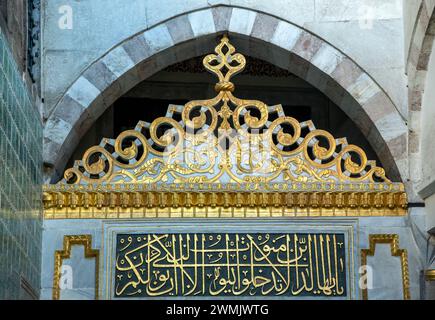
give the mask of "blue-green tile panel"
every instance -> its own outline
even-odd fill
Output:
[[[34,105],[25,84],[22,80],[16,64],[4,35],[0,32],[0,299],[17,299],[29,297],[28,293],[22,289],[22,278],[30,285],[36,295],[39,295],[40,280],[42,223],[41,183],[42,179],[42,126],[37,109]]]

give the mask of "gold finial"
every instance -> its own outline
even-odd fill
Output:
[[[217,75],[219,81],[215,87],[216,92],[225,91],[234,91],[234,84],[230,81],[231,77],[242,71],[245,67],[246,63],[245,57],[239,53],[235,53],[235,48],[230,43],[227,35],[224,35],[221,40],[219,45],[216,46],[215,51],[216,54],[208,54],[203,60],[203,64],[206,69]]]

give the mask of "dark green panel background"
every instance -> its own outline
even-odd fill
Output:
[[[117,234],[116,263],[119,269],[115,267],[115,288],[114,297],[162,297],[191,296],[212,296],[214,292],[218,296],[257,296],[346,297],[346,276],[345,235],[340,233],[189,233],[170,233],[166,234]],[[251,283],[246,291],[242,279],[252,279],[252,275],[258,279],[259,284],[269,278],[270,282],[256,287]],[[180,259],[182,254],[185,258],[183,264],[184,284],[179,266],[175,267],[170,258]],[[222,251],[216,252],[194,253],[196,242],[196,249],[216,250],[239,249],[239,253]],[[331,280],[331,290],[321,288],[326,285],[323,274],[328,278],[330,271],[333,279],[339,279],[334,284]],[[299,252],[298,269],[293,262],[296,250]],[[305,275],[308,290],[297,291],[302,287]],[[235,283],[228,284],[218,283],[222,279],[229,279]],[[240,251],[247,248],[250,243],[256,244],[253,250]],[[136,266],[136,270],[130,269],[128,259]],[[300,264],[312,264],[312,277],[310,269]],[[150,256],[152,261],[149,268],[146,261]],[[290,286],[286,286],[289,268]],[[290,269],[284,261],[290,260]],[[251,256],[254,267],[250,267]],[[300,248],[308,250],[301,253]],[[334,250],[333,242],[334,238],[336,245]],[[342,263],[334,263],[341,259]],[[147,282],[150,274],[151,281]],[[201,266],[204,261],[206,267]],[[132,281],[137,283],[128,285]],[[195,269],[195,264],[200,266]],[[161,288],[155,290],[149,288]],[[322,263],[322,252],[324,258]],[[277,251],[281,247],[282,251]]]

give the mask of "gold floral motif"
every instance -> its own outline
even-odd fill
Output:
[[[300,123],[295,119],[285,116],[282,106],[268,106],[261,101],[240,99],[232,95],[235,87],[230,78],[242,71],[247,63],[245,57],[236,51],[225,35],[215,50],[215,54],[210,54],[203,59],[204,67],[219,77],[216,86],[217,96],[211,99],[191,101],[183,106],[170,105],[165,117],[157,118],[150,124],[140,121],[134,130],[127,130],[114,139],[103,139],[100,145],[92,147],[86,151],[81,161],[77,161],[73,167],[65,171],[63,184],[83,184],[100,183],[123,184],[182,183],[234,183],[319,182],[334,183],[339,182],[390,183],[383,169],[376,166],[375,161],[368,161],[365,152],[357,146],[348,144],[345,138],[336,139],[328,132],[316,129],[311,121]],[[56,205],[61,208],[63,199],[59,197]],[[160,134],[162,127],[170,127],[164,133]],[[173,115],[179,115],[182,121],[176,121]],[[317,201],[316,195],[312,197],[313,201]]]

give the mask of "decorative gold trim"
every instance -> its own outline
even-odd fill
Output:
[[[403,184],[391,182],[385,175],[385,171],[367,158],[365,152],[357,146],[348,144],[345,138],[336,139],[328,132],[316,129],[311,121],[300,123],[295,119],[284,115],[282,105],[268,106],[261,101],[240,99],[232,95],[235,87],[230,78],[245,69],[246,59],[230,43],[225,35],[215,49],[215,53],[206,56],[203,60],[204,67],[217,76],[216,97],[206,100],[191,101],[183,106],[170,105],[165,117],[155,119],[151,124],[140,121],[134,130],[123,131],[116,139],[104,138],[100,144],[87,150],[81,161],[76,161],[73,167],[65,171],[64,180],[57,184],[44,186],[45,218],[88,218],[205,217],[255,217],[276,216],[398,216],[407,214],[407,198]],[[171,128],[162,132],[163,127]]]
[[[53,278],[53,289],[52,296],[53,300],[59,300],[60,296],[60,288],[59,284],[61,273],[61,269],[64,259],[69,259],[71,255],[71,247],[74,245],[83,245],[85,249],[85,258],[95,258],[95,299],[98,300],[99,296],[99,249],[92,249],[92,235],[65,235],[63,242],[63,250],[56,250],[55,253],[54,271]]]
[[[367,184],[355,185],[311,185],[307,184],[303,186],[280,184],[261,186],[229,185],[219,188],[214,184],[197,186],[182,185],[148,186],[150,188],[134,185],[108,185],[95,187],[91,185],[85,186],[52,186],[44,188],[44,215],[46,219],[125,218],[147,218],[174,217],[178,218],[189,217],[205,218],[230,217],[278,217],[291,216],[296,217],[317,216],[402,216],[407,214],[407,206],[406,195],[399,185],[390,184],[387,189],[370,189]]]
[[[435,281],[435,269],[429,269],[431,270],[426,270],[425,273],[425,279],[428,281]]]
[[[370,234],[369,237],[369,249],[361,249],[361,262],[362,266],[367,265],[367,256],[374,256],[375,252],[376,244],[390,244],[391,250],[391,255],[395,257],[400,257],[401,261],[402,277],[403,294],[404,300],[411,300],[410,291],[410,285],[408,265],[408,260],[407,249],[399,249],[399,236],[396,234]],[[368,292],[367,288],[362,289],[363,300],[368,300]]]

